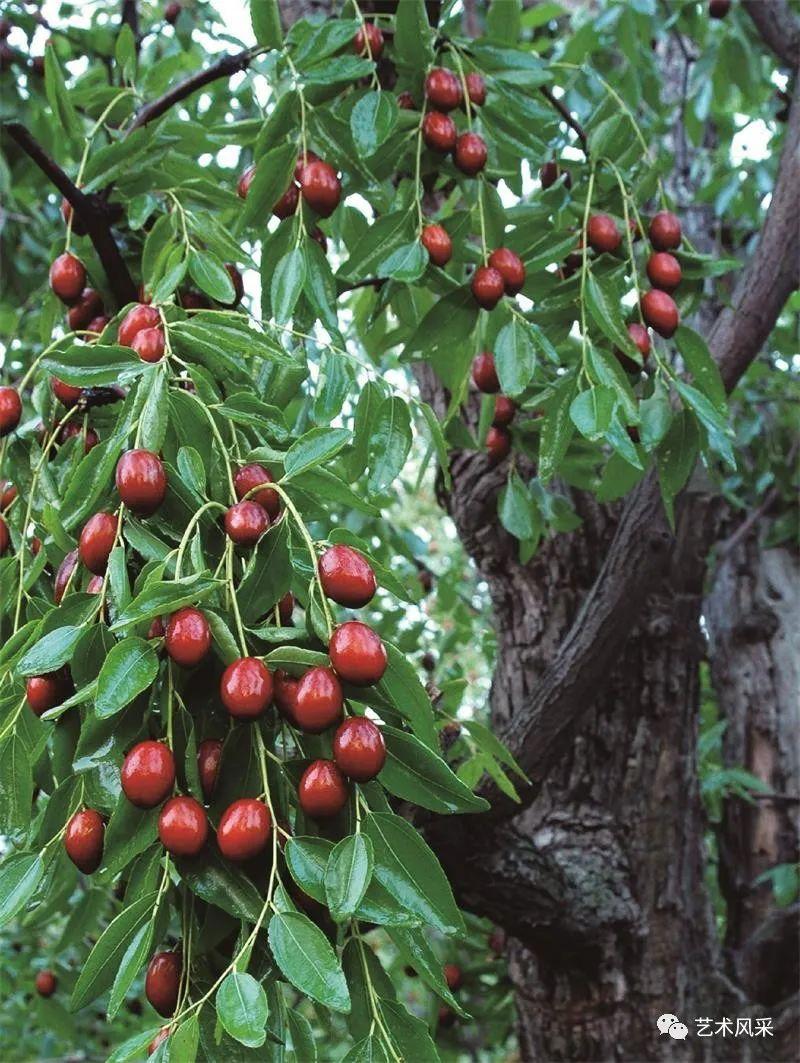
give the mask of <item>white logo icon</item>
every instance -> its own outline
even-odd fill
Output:
[[[686,1039],[688,1032],[687,1026],[680,1021],[676,1015],[665,1013],[658,1018],[657,1022],[657,1026],[661,1035],[668,1033],[673,1039],[680,1040]]]

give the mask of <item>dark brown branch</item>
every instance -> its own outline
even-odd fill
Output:
[[[200,89],[218,79],[231,76],[247,68],[260,49],[255,48],[225,56],[207,68],[192,75],[176,85],[159,98],[145,105],[139,110],[128,128],[128,134],[137,129],[160,117],[178,103]]]
[[[792,13],[786,0],[744,0],[743,6],[748,13],[763,41],[785,64],[796,68],[800,63],[800,20]]]
[[[338,294],[341,295],[351,291],[366,287],[372,287],[378,290],[386,283],[387,278],[372,277],[357,281],[349,284],[345,284],[339,287]]]
[[[20,122],[4,123],[3,128],[64,196],[84,225],[106,273],[109,285],[119,306],[135,300],[137,295],[136,288],[123,258],[112,234],[105,201],[98,195],[84,193],[75,185],[58,165],[42,148]]]
[[[538,682],[529,711],[501,736],[534,784],[523,794],[523,802],[530,803],[571,738],[573,727],[594,702],[594,696],[623,647],[645,599],[668,562],[675,539],[667,526],[656,475],[651,471],[632,493],[623,511],[617,531],[597,579],[549,667]],[[776,184],[758,247],[733,296],[731,307],[722,311],[710,333],[709,346],[729,393],[759,352],[791,292],[798,286],[798,257],[796,237],[796,191],[800,184],[800,78],[797,83]],[[493,806],[492,815],[507,815],[519,810],[492,785],[484,791]]]
[[[128,25],[133,33],[135,40],[138,40],[139,30],[139,22],[137,0],[123,0],[121,15],[121,25]]]
[[[587,158],[589,157],[588,139],[585,131],[581,125],[561,100],[556,97],[548,86],[540,86],[540,91],[552,106],[557,110],[564,120],[575,132],[579,139],[584,153]]]

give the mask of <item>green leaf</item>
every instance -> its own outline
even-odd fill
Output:
[[[604,281],[599,281],[591,272],[587,272],[585,295],[587,307],[595,323],[603,334],[617,347],[639,364],[641,364],[641,355],[631,338],[624,323],[620,303],[611,285]]]
[[[158,893],[150,893],[140,898],[117,915],[102,933],[81,969],[70,1000],[70,1010],[76,1011],[90,1003],[111,985],[129,945],[139,930],[151,917]]]
[[[696,413],[707,434],[709,445],[732,469],[736,469],[736,461],[732,445],[733,432],[718,409],[702,392],[680,380],[676,379],[674,383],[675,388],[684,400]]]
[[[300,1063],[317,1063],[318,1055],[311,1025],[307,1019],[296,1010],[288,1010],[287,1019],[291,1037],[291,1044],[295,1059]]]
[[[378,268],[378,277],[389,278],[408,283],[415,281],[425,272],[428,264],[428,255],[422,244],[418,239],[402,245],[391,252]]]
[[[311,999],[335,1011],[347,1013],[350,1009],[350,997],[342,968],[328,940],[319,928],[304,915],[294,912],[274,914],[270,922],[268,936],[273,955],[280,969],[289,982]]]
[[[248,564],[237,594],[239,607],[245,623],[250,624],[262,617],[291,588],[292,570],[288,544],[289,538],[287,521],[283,520],[268,529],[257,545]]]
[[[479,308],[469,288],[463,286],[435,302],[406,343],[403,359],[410,359],[418,355],[430,356],[431,352],[444,346],[447,358],[452,359],[453,347],[465,340],[472,334],[478,320]]]
[[[601,347],[591,344],[589,348],[590,363],[599,383],[606,387],[611,388],[629,423],[637,423],[639,419],[639,413],[637,401],[632,389],[629,379],[618,358]]]
[[[531,382],[536,366],[536,353],[531,333],[524,323],[515,314],[510,322],[503,327],[496,338],[494,352],[497,371],[503,393],[513,396],[520,395]]]
[[[167,1063],[186,1063],[186,1061],[197,1059],[197,1051],[200,1033],[198,1012],[196,1011],[183,1021],[167,1040],[166,1045],[168,1057]]]
[[[121,69],[124,81],[133,81],[136,73],[136,44],[130,25],[126,23],[119,29],[115,46],[115,60]]]
[[[258,160],[256,171],[247,195],[240,219],[240,225],[244,227],[254,223],[261,226],[265,226],[272,213],[273,208],[287,189],[292,179],[298,153],[295,143],[287,143],[274,148]]]
[[[268,1003],[263,987],[249,974],[233,971],[227,976],[218,989],[215,1000],[218,1017],[220,1022],[231,1037],[250,1048],[260,1047],[266,1040],[266,1025],[268,1014]]]
[[[674,342],[680,352],[686,366],[693,378],[696,386],[711,402],[723,416],[727,416],[727,397],[718,366],[712,357],[706,342],[702,336],[687,326],[681,325],[676,332]]]
[[[395,96],[387,91],[368,91],[355,105],[350,115],[350,126],[353,140],[360,156],[368,159],[390,135],[397,121],[399,111]]]
[[[418,677],[415,667],[401,651],[390,643],[384,642],[388,658],[387,670],[376,687],[379,694],[388,699],[409,723],[415,735],[431,749],[438,749],[438,738],[434,723],[433,709],[429,695]]]
[[[696,421],[689,411],[683,410],[674,419],[666,436],[656,452],[660,489],[670,523],[674,528],[674,513],[673,500],[688,480],[696,461],[699,447],[698,431]]]
[[[115,1048],[106,1061],[106,1063],[127,1063],[134,1058],[139,1059],[144,1056],[149,1043],[161,1029],[160,1024],[133,1035]]]
[[[69,138],[77,141],[83,138],[83,127],[68,90],[59,63],[55,47],[46,47],[44,56],[45,68],[45,90],[52,112]]]
[[[139,973],[149,955],[152,943],[155,912],[153,917],[141,926],[132,939],[123,957],[115,976],[107,1010],[108,1019],[113,1019],[123,1002],[130,986]]]
[[[390,1058],[386,1053],[383,1042],[378,1035],[370,1035],[359,1040],[347,1053],[342,1059],[342,1063],[390,1063]],[[408,0],[408,2],[415,2],[415,0]]]
[[[168,389],[168,374],[165,366],[150,374],[144,385],[147,389],[147,396],[141,415],[139,435],[139,441],[142,447],[157,452],[161,451],[167,432],[169,412]]]
[[[189,273],[200,289],[213,299],[223,304],[230,304],[235,300],[236,292],[230,276],[221,261],[210,252],[190,248],[188,266]]]
[[[407,209],[385,215],[366,227],[361,236],[350,249],[349,258],[339,272],[339,276],[347,280],[353,280],[376,274],[379,266],[394,250],[406,243],[413,237],[414,230],[411,221],[411,217]]]
[[[643,471],[644,467],[637,450],[626,429],[621,422],[616,409],[612,415],[608,428],[605,434],[605,438],[619,455],[632,466]]]
[[[157,838],[157,810],[140,809],[133,805],[125,798],[124,794],[120,794],[105,833],[103,863],[101,874],[103,881],[107,881],[130,864],[138,855],[146,850]]]
[[[438,1063],[439,1057],[436,1047],[430,1036],[426,1023],[409,1013],[404,1006],[395,1000],[379,999],[378,1004],[384,1023],[395,1045],[395,1053],[403,1060],[413,1060],[417,1063]]]
[[[324,59],[313,65],[308,66],[304,72],[304,80],[307,85],[312,86],[316,85],[323,86],[345,82],[349,84],[357,82],[360,78],[369,77],[374,68],[372,62],[365,58],[354,56],[340,56],[330,59]]]
[[[564,378],[556,388],[554,399],[549,405],[542,423],[539,453],[539,479],[545,484],[553,477],[565,454],[574,431],[574,425],[569,413],[577,384],[575,374],[571,373]]]
[[[397,6],[395,20],[394,54],[398,63],[415,71],[423,72],[433,60],[433,32],[428,17],[424,0],[405,0]]]
[[[287,478],[293,476],[314,466],[327,461],[340,451],[349,441],[351,437],[349,430],[338,428],[317,427],[307,432],[293,443],[285,455],[284,466]]]
[[[95,706],[96,714],[102,718],[114,715],[152,684],[158,672],[158,657],[153,647],[143,639],[132,637],[123,640],[112,648],[99,673]]]
[[[412,437],[410,415],[407,403],[398,396],[390,396],[384,400],[378,410],[373,437],[373,451],[371,459],[371,468],[368,481],[370,492],[375,493],[381,492],[393,482],[403,469],[412,444]]]
[[[312,898],[322,904],[326,904],[325,876],[328,863],[334,845],[326,839],[314,837],[292,837],[286,843],[284,854],[291,874],[298,886]]]
[[[404,819],[392,813],[371,813],[366,816],[363,830],[373,842],[375,862],[373,876],[399,902],[429,925],[447,934],[464,932],[463,919],[455,903],[450,886],[436,857],[416,830]]]
[[[379,781],[391,794],[439,813],[474,812],[487,810],[490,806],[484,799],[475,795],[452,771],[442,758],[411,735],[386,725],[382,730],[387,746],[386,762],[379,776]]]
[[[270,288],[273,315],[279,324],[287,322],[291,317],[304,286],[306,275],[306,259],[302,247],[294,247],[279,260],[274,271]]]
[[[17,729],[3,741],[0,751],[0,828],[5,833],[12,833],[27,826],[30,822],[33,793],[32,767],[24,739],[18,723]]]
[[[131,348],[112,345],[76,344],[42,358],[42,366],[66,383],[76,386],[89,387],[113,385],[125,379],[131,379],[144,373],[148,367]]]
[[[283,38],[278,4],[278,0],[250,0],[251,20],[254,33],[258,44],[269,49],[275,49],[281,46]]]
[[[389,929],[388,933],[398,950],[402,964],[412,966],[427,984],[455,1010],[466,1017],[465,1012],[448,987],[444,977],[443,966],[431,947],[426,932],[418,928],[397,927]]]
[[[71,659],[74,650],[83,632],[81,627],[68,625],[51,631],[38,640],[36,644],[24,654],[17,666],[17,674],[21,676],[37,676],[55,671]]]
[[[208,850],[201,857],[178,861],[181,877],[192,892],[209,904],[217,907],[235,917],[255,924],[260,914],[263,902],[257,889],[245,875],[215,852]]]
[[[602,437],[609,426],[615,403],[615,394],[610,388],[601,386],[587,388],[575,397],[570,406],[570,417],[582,435],[593,441]]]
[[[445,487],[450,490],[452,486],[452,479],[450,468],[447,443],[440,422],[432,408],[426,403],[421,403],[418,407],[425,421],[431,437],[431,445],[435,451],[440,470],[443,478]]]
[[[540,530],[540,520],[531,493],[515,469],[512,469],[507,482],[501,491],[498,504],[498,512],[501,522],[508,532],[521,541],[536,539]]]
[[[373,867],[373,853],[371,840],[362,834],[357,834],[343,839],[333,848],[328,861],[324,879],[326,901],[332,917],[336,922],[342,922],[352,917],[358,909],[369,884]]]
[[[200,602],[211,595],[223,582],[202,574],[196,574],[176,580],[154,581],[142,590],[119,616],[116,622],[111,629],[115,631],[127,626],[167,613],[171,613],[184,606]]]
[[[661,384],[657,383],[651,396],[640,403],[639,410],[641,421],[640,431],[642,445],[648,450],[654,448],[665,438],[672,420],[673,413],[667,392]]]
[[[489,8],[487,19],[487,37],[516,46],[520,36],[522,0],[493,0]]]
[[[0,865],[0,927],[5,925],[21,911],[36,891],[44,872],[44,863],[40,853],[10,853],[5,855]]]

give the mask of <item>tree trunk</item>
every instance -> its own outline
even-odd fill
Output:
[[[735,975],[750,997],[771,1013],[783,1015],[781,1034],[788,1048],[798,1043],[797,1010],[784,1004],[796,991],[800,975],[798,951],[798,906],[778,907],[770,882],[757,879],[776,865],[796,864],[800,856],[800,753],[796,740],[800,731],[800,568],[796,554],[785,548],[763,549],[758,545],[758,525],[752,534],[733,544],[716,569],[705,610],[710,640],[711,673],[721,718],[727,723],[722,746],[726,768],[744,768],[760,780],[768,791],[748,801],[733,795],[725,801],[719,835],[720,883],[727,907],[725,943]]]
[[[662,1013],[675,1013],[690,1025],[694,1016],[719,1013],[726,990],[714,976],[722,963],[704,886],[704,816],[698,789],[695,754],[699,703],[699,661],[705,649],[699,625],[707,544],[713,534],[714,508],[699,496],[683,514],[680,537],[693,537],[692,565],[669,573],[662,586],[654,588],[645,626],[632,631],[624,656],[612,670],[580,732],[531,807],[513,822],[518,846],[530,845],[560,876],[560,909],[544,908],[540,927],[525,928],[525,945],[512,942],[510,971],[517,993],[521,1052],[524,1060],[597,1060],[683,1058],[690,1048],[658,1032],[656,1021]],[[575,498],[585,524],[578,531],[550,539],[526,567],[516,561],[516,541],[498,529],[494,512],[498,474],[488,471],[484,458],[461,454],[454,464],[455,493],[449,506],[462,537],[490,588],[498,634],[498,661],[491,696],[493,723],[503,730],[525,709],[536,681],[577,613],[585,590],[592,585],[615,527],[614,515],[583,496]],[[540,902],[534,889],[528,897],[531,907]]]

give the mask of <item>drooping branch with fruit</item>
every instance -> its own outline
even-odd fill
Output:
[[[308,1002],[331,1024],[346,1016],[350,1060],[437,1059],[434,1031],[464,1013],[454,946],[475,932],[493,953],[503,948],[462,914],[454,898],[527,940],[536,928],[471,877],[467,889],[445,877],[468,849],[490,860],[511,816],[538,792],[599,673],[617,650],[614,624],[576,654],[580,622],[537,687],[530,713],[497,739],[478,724],[454,754],[442,740],[460,726],[435,687],[422,684],[410,639],[424,597],[415,570],[426,562],[402,536],[378,545],[391,503],[414,495],[402,478],[435,462],[444,501],[458,493],[457,455],[471,454],[492,490],[472,495],[528,563],[545,537],[577,526],[561,482],[603,485],[605,503],[630,494],[627,511],[660,515],[647,534],[669,540],[681,494],[697,462],[735,467],[726,397],[759,344],[722,346],[758,298],[746,280],[707,343],[685,320],[700,303],[706,279],[738,266],[697,253],[685,238],[636,117],[605,78],[587,67],[547,62],[513,40],[465,38],[452,11],[435,27],[417,0],[369,21],[354,2],[333,18],[281,27],[279,4],[252,2],[255,45],[149,90],[137,7],[126,3],[114,53],[114,85],[69,84],[53,43],[44,62],[47,93],[65,145],[42,146],[21,121],[5,125],[6,136],[59,190],[65,234],[49,267],[50,292],[68,310],[34,343],[8,344],[0,389],[1,829],[13,844],[0,863],[0,917],[4,923],[52,902],[54,883],[115,896],[90,930],[96,940],[69,986],[73,1010],[104,996],[112,1019],[144,968],[146,998],[164,1020],[114,1048],[114,1063],[151,1053],[153,1060],[221,1058],[238,1046],[291,1045],[297,1059],[313,1058],[312,1028],[296,1002]],[[401,1005],[374,948],[378,932],[439,999],[427,1022]],[[798,110],[795,99],[769,218],[783,218],[797,177]],[[574,85],[596,101],[590,121],[578,121],[564,101]],[[35,980],[42,997],[54,995],[59,980],[48,967]],[[625,575],[638,604],[649,568]],[[179,28],[189,12],[171,3],[164,19]],[[764,332],[787,294],[762,308]],[[236,174],[216,153],[241,148]],[[203,90],[213,98],[207,123],[195,105]],[[620,584],[597,615],[622,608]],[[385,85],[389,57],[398,83]]]

